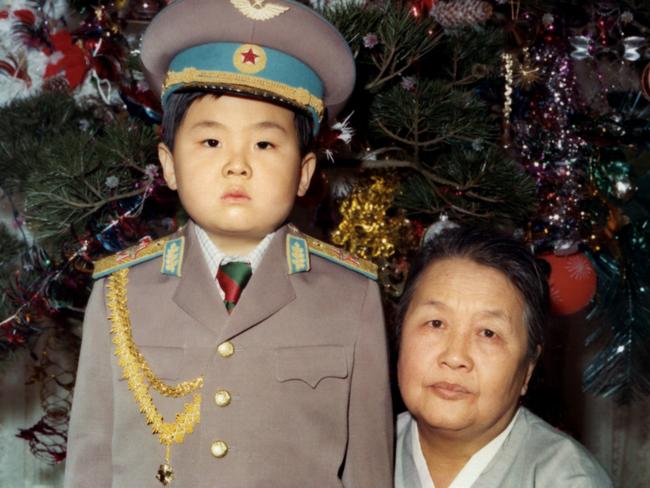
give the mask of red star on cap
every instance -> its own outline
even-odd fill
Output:
[[[252,48],[248,48],[250,49],[246,52],[241,52],[240,54],[242,55],[243,59],[242,58],[242,63],[249,63],[255,65],[256,63],[256,59],[260,56],[254,53]]]

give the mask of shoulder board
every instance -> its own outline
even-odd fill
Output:
[[[290,273],[305,271],[310,269],[308,254],[318,256],[334,263],[361,274],[373,280],[377,280],[377,266],[371,262],[357,257],[338,247],[321,241],[298,231],[292,227],[291,229],[292,233],[287,234],[287,254]]]
[[[102,278],[122,269],[132,267],[138,264],[149,261],[161,256],[163,257],[161,272],[169,275],[180,276],[181,266],[184,247],[184,237],[180,237],[174,238],[173,235],[154,240],[147,236],[141,239],[139,243],[115,254],[100,259],[94,263],[93,279],[97,279]]]

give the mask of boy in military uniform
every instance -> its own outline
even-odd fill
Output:
[[[285,222],[296,198],[306,192],[317,161],[309,148],[327,110],[332,117],[353,91],[354,61],[344,40],[330,24],[305,6],[286,0],[178,0],[162,10],[149,26],[143,39],[142,59],[153,87],[161,89],[164,112],[159,158],[168,187],[177,190],[191,221],[178,233],[95,263],[96,282],[88,306],[71,420],[65,487],[145,487],[172,484],[183,487],[340,487],[379,488],[392,486],[392,426],[385,331],[373,266],[303,234]]]

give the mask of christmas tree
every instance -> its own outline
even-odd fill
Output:
[[[648,7],[640,2],[606,2],[591,6],[575,2],[496,2],[460,0],[384,5],[338,4],[324,10],[347,36],[356,52],[361,81],[354,101],[357,152],[352,156],[365,168],[391,168],[400,182],[390,212],[409,220],[380,230],[382,239],[368,240],[367,230],[357,222],[382,220],[380,206],[364,205],[374,193],[387,191],[370,184],[363,194],[352,193],[342,205],[343,218],[331,239],[376,260],[382,265],[385,289],[397,296],[411,244],[435,234],[452,222],[486,221],[510,230],[549,263],[553,311],[558,315],[571,315],[589,306],[592,331],[584,344],[599,350],[584,372],[584,390],[627,402],[650,392],[650,337],[648,251],[647,149],[648,108],[650,68],[646,68]],[[406,239],[402,230],[408,222],[416,239]],[[392,250],[377,256],[377,243]]]

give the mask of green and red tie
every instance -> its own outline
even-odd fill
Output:
[[[235,261],[224,264],[220,264],[216,278],[224,293],[224,302],[228,313],[231,313],[237,303],[244,288],[248,282],[252,274],[252,269],[250,264],[246,262]]]

